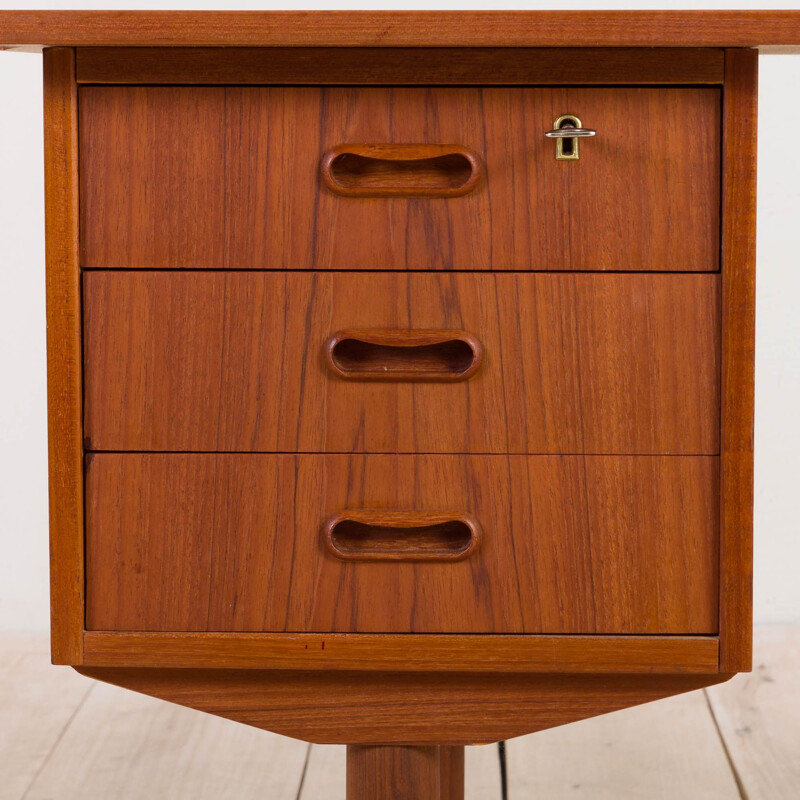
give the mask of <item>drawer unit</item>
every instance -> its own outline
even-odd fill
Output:
[[[463,744],[489,742],[720,682],[751,664],[752,460],[757,56],[753,42],[800,45],[800,14],[532,14],[243,15],[39,16],[52,28],[0,11],[15,45],[37,42],[38,30],[74,31],[48,37],[44,54],[53,660],[109,682],[309,741],[349,744],[348,800],[399,800],[388,774],[404,776],[402,800],[462,800]]]
[[[719,453],[719,275],[590,274],[404,274],[374,273],[94,271],[84,274],[85,338],[85,437],[91,450],[318,452],[713,454]]]
[[[639,641],[649,660],[681,640],[686,649],[677,669],[700,670],[720,632],[721,563],[720,490],[723,278],[720,274],[722,97],[719,86],[451,86],[173,86],[155,77],[150,85],[86,85],[78,89],[85,483],[85,630],[100,650],[123,638],[127,646],[222,647],[229,637],[247,647],[357,647],[371,637],[384,648],[405,637],[429,666],[438,663],[431,650],[449,638],[470,663],[508,636],[560,649],[568,641],[607,641],[623,671],[622,641]],[[595,136],[556,137],[564,123]]]
[[[230,87],[92,87],[80,89],[81,254],[84,268],[598,270],[713,271],[719,267],[720,92],[717,88]],[[556,141],[544,135],[562,115],[572,115],[598,135],[581,143],[578,162],[556,161]]]
[[[718,622],[718,458],[712,457],[531,456],[98,454],[91,457],[87,475],[87,628],[96,630],[169,631],[443,633],[716,634]]]

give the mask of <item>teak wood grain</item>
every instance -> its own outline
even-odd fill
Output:
[[[323,744],[482,744],[530,733],[722,682],[731,675],[546,675],[516,674],[505,675],[449,673],[427,674],[423,673],[307,672],[244,670],[162,669],[78,667],[82,674],[176,703],[292,737]]]
[[[47,51],[44,58],[45,228],[46,276],[48,452],[49,470],[51,655],[54,664],[73,664],[81,662],[84,609],[84,533],[83,488],[81,296],[78,254],[78,103],[73,49],[55,48]]]
[[[330,456],[305,455],[99,454],[90,457],[87,474],[87,629],[114,631],[270,631],[321,632],[714,634],[718,626],[718,459],[714,457]],[[322,525],[333,513],[359,508],[469,513],[484,528],[480,547],[465,560],[449,562],[346,562],[330,557],[322,541]]]
[[[720,91],[716,88],[599,88],[165,87],[89,86],[80,88],[82,266],[89,268],[374,269],[713,271],[719,267]],[[341,197],[324,187],[319,164],[327,150],[351,143],[459,145],[476,152],[485,166],[485,179],[468,195],[453,198]],[[544,136],[559,115],[573,113],[599,134],[582,145],[580,162],[555,161],[555,142]]]
[[[607,84],[721,84],[724,76],[724,54],[720,48],[446,48],[320,47],[312,48],[186,48],[100,47],[78,49],[76,59],[78,83],[121,84],[219,84],[420,85]]]
[[[732,49],[726,53],[726,82],[724,94],[723,137],[722,322],[721,496],[720,667],[722,671],[749,671],[752,667],[753,478],[753,449],[755,336],[756,185],[758,55],[754,51]]]
[[[348,746],[346,780],[348,800],[444,800],[464,800],[464,747],[434,746],[430,747],[408,746],[360,746]]]
[[[118,11],[22,11],[0,11],[0,43],[7,46],[194,46],[366,46],[399,47],[408,46],[596,47],[601,46],[647,47],[662,46],[691,47],[739,47],[782,46],[796,49],[800,44],[800,12],[791,10],[553,11]]]
[[[334,273],[278,272],[92,272],[84,273],[85,335],[85,432],[88,450],[319,452],[416,452],[718,454],[719,440],[719,275]],[[352,328],[363,330],[464,330],[482,345],[482,364],[468,379],[458,382],[343,380],[326,367],[326,343],[331,335]],[[374,355],[375,373],[386,356]]]
[[[646,673],[663,674],[716,673],[718,669],[718,638],[697,636],[585,636],[409,634],[398,636],[375,634],[155,633],[87,631],[84,635],[84,665],[102,667],[177,667],[337,671],[344,670],[400,672],[587,673]]]

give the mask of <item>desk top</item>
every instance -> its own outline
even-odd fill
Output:
[[[417,46],[520,47],[652,47],[757,47],[768,52],[800,52],[800,10],[615,11],[148,11],[9,11],[0,11],[0,48],[35,50],[53,46],[306,46],[357,46],[412,47]]]

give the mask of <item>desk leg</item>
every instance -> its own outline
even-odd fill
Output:
[[[464,800],[464,746],[436,746],[428,747],[379,745],[375,746],[359,746],[347,747],[347,800]]]

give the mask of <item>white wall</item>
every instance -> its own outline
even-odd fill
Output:
[[[45,347],[42,112],[41,57],[33,54],[0,53],[0,629],[45,629],[48,625],[48,524]]]
[[[760,59],[757,286],[755,471],[755,616],[758,621],[800,622],[800,582],[794,568],[800,560],[800,151],[788,145],[784,134],[788,127],[800,125],[800,56],[766,56]]]
[[[41,86],[41,57],[32,54],[0,53],[0,629],[43,630],[48,626],[46,434],[45,399],[45,347]],[[759,178],[758,294],[756,415],[755,602],[757,622],[800,622],[800,585],[795,568],[800,561],[800,352],[800,151],[795,132],[800,129],[800,56],[769,56],[761,59]],[[161,7],[198,7],[209,4],[172,2]],[[51,4],[14,2],[12,7],[46,7]],[[83,7],[113,6],[113,3],[82,3]],[[377,7],[377,1],[361,7]]]

